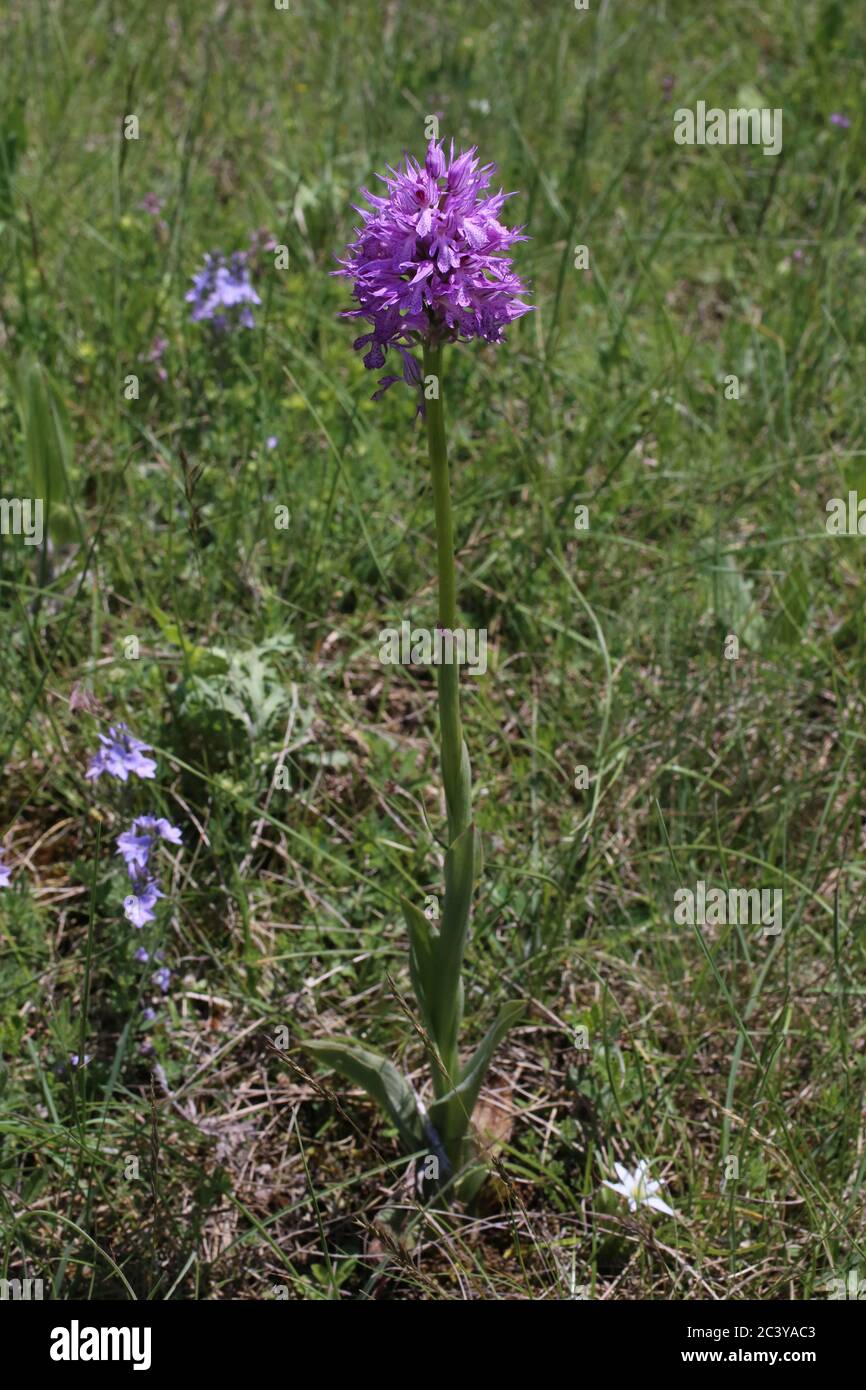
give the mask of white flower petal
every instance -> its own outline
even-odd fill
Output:
[[[646,1204],[652,1209],[671,1216],[676,1216],[674,1210],[659,1198],[653,1196],[647,1199]]]
[[[606,1180],[603,1180],[603,1185],[625,1197],[629,1197],[629,1190],[625,1184],[616,1184]]]

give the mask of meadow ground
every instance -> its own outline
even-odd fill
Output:
[[[0,895],[0,1275],[42,1277],[58,1299],[824,1298],[831,1278],[866,1277],[864,1214],[864,563],[861,538],[828,535],[826,502],[866,488],[862,11],[834,0],[796,4],[568,3],[261,3],[8,1],[0,25],[0,450],[4,499],[54,494],[49,548],[0,535],[0,833],[12,879]],[[488,673],[462,682],[485,858],[466,963],[466,1043],[482,1035],[501,998],[524,998],[527,1012],[498,1051],[481,1113],[491,1176],[472,1208],[420,1202],[395,1134],[367,1096],[314,1064],[303,1041],[341,1031],[381,1047],[425,1087],[424,1053],[412,1021],[400,893],[440,893],[442,804],[434,682],[424,670],[379,662],[381,629],[435,621],[435,546],[425,439],[403,385],[376,403],[345,320],[348,286],[328,275],[356,225],[356,188],[424,142],[427,116],[493,161],[530,238],[513,252],[536,305],[499,347],[451,347],[444,370],[464,625],[489,633]],[[182,827],[183,847],[165,847],[158,919],[138,935],[120,911],[127,884],[113,841],[133,815],[154,812]],[[206,252],[247,250],[260,300],[255,327],[216,341],[183,298]],[[676,145],[673,112],[698,103],[783,109],[784,147]],[[675,892],[697,886],[782,891],[782,927],[675,921]],[[154,782],[84,778],[100,732],[121,719],[156,751]],[[644,1159],[676,1215],[630,1209],[603,1181]],[[153,980],[155,952],[172,975],[167,993]]]

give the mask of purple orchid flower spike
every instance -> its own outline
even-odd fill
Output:
[[[480,338],[499,343],[507,326],[534,307],[522,301],[529,290],[513,269],[509,251],[514,242],[525,240],[521,228],[509,229],[498,218],[509,193],[487,193],[496,165],[480,165],[474,147],[455,156],[453,140],[447,157],[440,141],[430,141],[423,167],[409,155],[401,168],[379,176],[388,190],[385,197],[361,190],[371,210],[355,207],[364,221],[335,274],[351,280],[358,308],[347,311],[345,317],[367,319],[372,329],[355,340],[354,347],[364,351],[364,366],[375,371],[383,367],[390,347],[402,357],[402,379],[420,389],[423,371],[410,349],[417,344],[435,346],[449,340]],[[401,377],[390,373],[380,379],[375,401]]]

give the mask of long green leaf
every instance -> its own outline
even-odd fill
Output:
[[[27,134],[24,116],[24,101],[18,96],[7,101],[5,108],[0,115],[0,218],[6,219],[11,216],[13,208],[12,182],[19,159],[26,149]]]
[[[42,365],[28,354],[19,361],[17,375],[18,403],[33,496],[43,501],[47,531],[58,544],[82,540],[82,528],[73,502],[70,484],[72,465],[71,433],[64,402],[56,385]]]
[[[435,945],[428,920],[421,911],[406,899],[400,899],[409,934],[410,946],[409,954],[410,976],[425,1025],[432,1033],[434,1026],[434,1005],[436,990],[436,978],[434,949]]]
[[[412,1087],[392,1063],[381,1054],[351,1039],[329,1038],[324,1040],[306,1041],[303,1046],[318,1058],[364,1089],[381,1106],[397,1129],[402,1141],[409,1151],[415,1151],[426,1147],[424,1120],[420,1114]]]
[[[476,828],[471,822],[449,848],[445,860],[445,896],[439,934],[434,949],[437,986],[434,1013],[434,1035],[444,1058],[450,1056],[455,1049],[462,1012],[459,985],[474,882],[474,868]]]
[[[452,1145],[466,1133],[495,1049],[525,1009],[522,1001],[509,1001],[501,1007],[496,1019],[490,1027],[462,1072],[459,1084],[430,1107],[430,1122],[448,1144]]]

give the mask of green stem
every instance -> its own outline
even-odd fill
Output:
[[[463,738],[460,712],[459,665],[453,658],[438,665],[438,694],[442,771],[448,819],[448,850],[446,856],[446,884],[440,932],[435,945],[438,977],[432,1027],[445,1075],[434,1067],[434,1092],[439,1099],[452,1090],[459,1081],[458,1033],[462,1006],[460,967],[472,889],[474,844],[467,862],[464,839],[462,850],[456,843],[465,832],[472,836],[471,769]],[[426,389],[435,377],[436,387],[429,399],[425,388],[426,418],[436,526],[438,582],[438,625],[453,632],[458,623],[456,594],[457,590],[452,514],[443,404],[442,346],[425,346],[423,369]],[[461,1167],[463,1125],[460,1117],[452,1118],[450,1105],[442,1138],[454,1169]]]
[[[449,474],[445,434],[442,383],[442,345],[433,346],[425,345],[423,371],[426,384],[431,376],[437,380],[436,398],[426,400],[427,437],[433,487],[437,542],[438,586],[438,621],[441,628],[453,630],[457,627],[456,580]],[[471,777],[467,754],[463,742],[459,695],[459,665],[454,661],[438,666],[438,692],[442,765],[448,820],[448,840],[451,845],[471,822]]]

